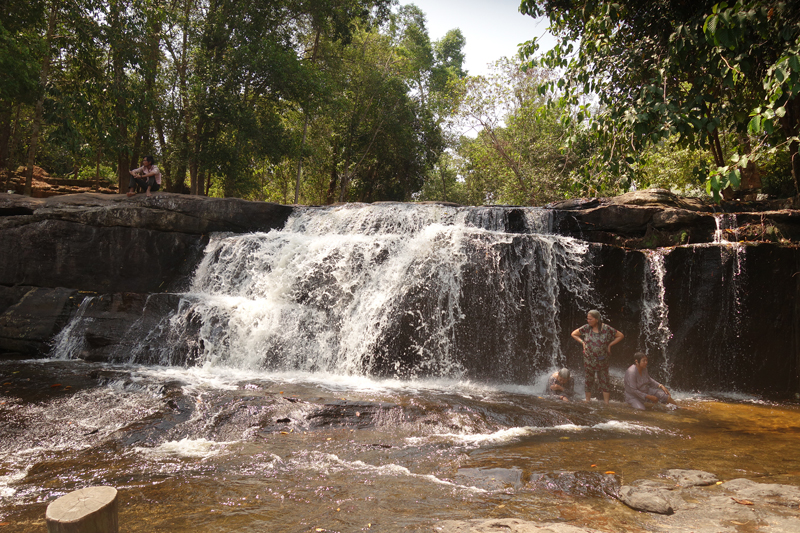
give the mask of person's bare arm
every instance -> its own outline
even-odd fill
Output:
[[[580,328],[574,330],[571,334],[571,336],[585,348],[585,345],[580,333]]]
[[[623,340],[624,336],[620,331],[616,331],[616,334],[614,339],[608,346],[608,352],[610,355],[611,351],[611,347],[617,344]]]

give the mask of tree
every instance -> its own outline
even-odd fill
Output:
[[[19,114],[21,106],[34,104],[39,93],[40,72],[41,68],[39,53],[42,44],[38,26],[45,13],[46,5],[43,0],[33,1],[26,0],[22,2],[7,0],[0,3],[0,72],[4,72],[0,79],[0,169],[5,168],[9,159],[13,117]]]
[[[463,138],[457,150],[462,162],[462,174],[469,192],[470,203],[498,203],[522,205],[541,205],[561,198],[575,191],[576,182],[572,173],[584,157],[574,150],[582,143],[577,138],[568,146],[568,138],[579,135],[579,124],[559,107],[549,108],[546,104],[546,97],[540,94],[539,88],[551,78],[552,73],[543,69],[520,69],[520,61],[505,59],[497,62],[491,75],[483,77],[468,77],[460,83],[459,116],[461,128],[476,131],[476,138]]]
[[[580,95],[595,94],[599,101],[599,112],[591,116],[591,126],[603,141],[600,161],[612,172],[634,178],[638,153],[647,145],[674,137],[681,146],[706,148],[715,162],[706,185],[716,198],[727,186],[739,187],[741,172],[754,174],[753,161],[780,148],[796,153],[798,129],[797,94],[800,65],[796,60],[800,34],[800,12],[792,2],[758,0],[729,5],[707,1],[660,0],[652,2],[617,1],[523,0],[519,10],[532,16],[547,16],[560,44],[542,56],[533,58],[538,46],[534,39],[522,49],[532,64],[563,70],[564,77],[551,83],[564,91],[562,98],[577,106]],[[739,139],[726,151],[722,139],[726,134]]]
[[[287,200],[288,168],[295,167],[294,190],[308,201],[407,199],[418,190],[443,149],[442,124],[452,107],[451,78],[463,75],[463,36],[456,30],[435,44],[428,39],[421,11],[408,10],[409,16],[392,15],[398,24],[381,23],[389,18],[390,0],[279,0],[272,2],[243,3],[230,0],[30,0],[0,0],[0,64],[15,71],[0,81],[0,160],[26,162],[14,145],[25,145],[31,159],[58,175],[89,176],[85,167],[92,168],[98,185],[101,169],[113,168],[124,191],[129,169],[145,154],[156,156],[168,191],[183,191],[188,180],[191,193]],[[304,165],[309,175],[301,180]]]

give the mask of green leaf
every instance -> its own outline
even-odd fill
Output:
[[[738,188],[741,183],[741,174],[738,168],[729,173],[727,177],[729,182],[734,188]]]
[[[703,27],[703,32],[707,34],[715,34],[718,22],[718,18],[716,15],[712,15],[707,18]],[[716,6],[713,8],[716,9]]]
[[[761,115],[755,115],[748,124],[748,132],[752,135],[756,135],[760,134],[763,130],[762,125],[762,119]]]

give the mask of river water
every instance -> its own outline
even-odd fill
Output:
[[[283,231],[245,235],[214,234],[187,292],[168,296],[178,302],[168,315],[132,324],[126,344],[107,356],[112,363],[84,362],[92,328],[102,327],[85,311],[98,300],[88,298],[56,341],[49,360],[0,360],[0,532],[43,532],[46,505],[57,497],[88,485],[111,485],[119,489],[121,531],[283,531],[431,531],[438,520],[507,517],[584,525],[608,531],[649,531],[654,526],[646,514],[634,512],[611,497],[619,485],[662,475],[667,468],[703,469],[723,479],[742,478],[799,485],[800,408],[793,402],[775,403],[751,396],[714,391],[683,391],[665,347],[670,335],[663,280],[663,255],[649,254],[643,281],[642,331],[625,339],[660,357],[651,372],[671,386],[683,409],[635,412],[619,401],[566,403],[542,397],[547,375],[567,361],[565,342],[575,324],[562,324],[564,314],[604,305],[593,294],[594,252],[588,243],[550,233],[548,211],[526,210],[514,221],[506,211],[427,206],[354,206],[295,213]]]
[[[744,477],[763,482],[796,484],[800,470],[800,410],[797,405],[779,405],[752,398],[677,393],[684,410],[637,413],[618,402],[564,403],[542,398],[538,386],[502,386],[442,380],[401,381],[316,374],[282,374],[83,363],[79,361],[44,360],[1,363],[0,523],[7,532],[43,532],[46,505],[58,496],[89,485],[110,485],[119,489],[121,531],[430,531],[437,520],[503,517],[565,522],[613,531],[648,531],[648,515],[630,510],[607,495],[617,483],[656,477],[671,468],[703,469],[726,479]]]

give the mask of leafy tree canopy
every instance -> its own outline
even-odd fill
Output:
[[[536,39],[526,44],[521,51],[533,64],[563,71],[563,76],[549,84],[562,90],[557,96],[576,106],[591,119],[591,126],[603,141],[598,161],[613,173],[627,174],[632,180],[642,147],[675,138],[680,145],[706,148],[714,158],[706,186],[717,197],[728,186],[739,187],[742,175],[757,173],[754,163],[764,156],[787,148],[793,161],[794,180],[799,185],[800,161],[797,155],[800,126],[800,58],[800,7],[796,1],[741,0],[731,4],[702,0],[606,1],[550,0],[522,0],[519,10],[534,17],[546,15],[559,42],[553,49],[538,57]],[[590,114],[589,105],[581,102],[580,95],[596,95],[599,110]]]

